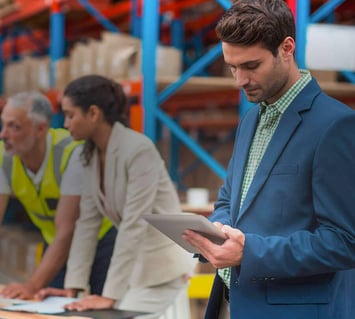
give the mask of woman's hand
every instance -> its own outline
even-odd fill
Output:
[[[73,311],[82,311],[100,309],[109,309],[113,308],[115,301],[114,299],[96,295],[88,295],[76,302],[71,303],[67,305],[65,305],[65,309],[67,309]]]
[[[38,300],[42,300],[46,298],[47,297],[52,296],[71,297],[69,298],[76,297],[79,290],[71,288],[63,289],[55,288],[47,287],[49,288],[45,288],[41,289],[38,293],[36,293],[34,297]]]

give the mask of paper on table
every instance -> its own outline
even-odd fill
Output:
[[[56,297],[49,297],[39,302],[35,302],[24,304],[18,304],[2,308],[6,310],[17,311],[22,311],[38,313],[46,314],[50,314],[61,313],[65,312],[64,305],[65,305],[78,300],[78,298]]]
[[[93,317],[81,316],[83,315],[77,316],[67,316],[63,317],[62,313],[57,315],[47,314],[42,314],[34,313],[22,312],[12,311],[0,310],[0,318],[3,319],[65,319],[94,319]]]
[[[24,304],[33,303],[33,301],[29,300],[13,299],[0,297],[0,308],[6,307],[8,306],[20,304]]]

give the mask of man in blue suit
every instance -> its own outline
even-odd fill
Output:
[[[197,233],[187,230],[182,237],[197,248],[202,256],[218,269],[205,317],[209,319],[225,318],[244,319],[355,319],[355,112],[345,105],[326,95],[307,70],[299,70],[294,59],[295,47],[295,23],[291,12],[284,0],[237,0],[219,21],[216,30],[222,44],[224,59],[230,67],[238,87],[243,90],[248,100],[260,104],[250,109],[242,120],[237,130],[233,154],[229,164],[227,177],[219,193],[211,219],[228,237],[223,245],[216,245]]]

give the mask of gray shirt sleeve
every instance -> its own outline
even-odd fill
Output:
[[[61,195],[81,195],[82,191],[83,164],[80,158],[80,155],[82,151],[82,145],[78,145],[72,153],[66,168],[63,174],[60,187]]]
[[[5,194],[10,195],[12,193],[11,188],[6,177],[5,173],[2,166],[1,168],[0,166],[0,194]]]

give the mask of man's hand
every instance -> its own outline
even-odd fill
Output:
[[[24,300],[29,299],[33,299],[35,294],[38,290],[33,286],[27,283],[22,284],[18,283],[11,283],[7,285],[6,285],[2,291],[1,291],[0,295],[5,298],[9,298],[24,299]]]
[[[196,232],[189,230],[184,231],[182,236],[188,243],[197,248],[200,253],[216,268],[222,268],[240,265],[242,260],[245,240],[245,235],[238,229],[225,225],[215,222],[214,224],[219,228],[226,234],[227,238],[222,245],[215,244],[205,237]]]
[[[114,306],[115,300],[113,299],[100,296],[96,295],[89,295],[76,302],[71,303],[65,306],[65,310],[66,309],[73,311],[82,311],[100,309],[110,309]]]

